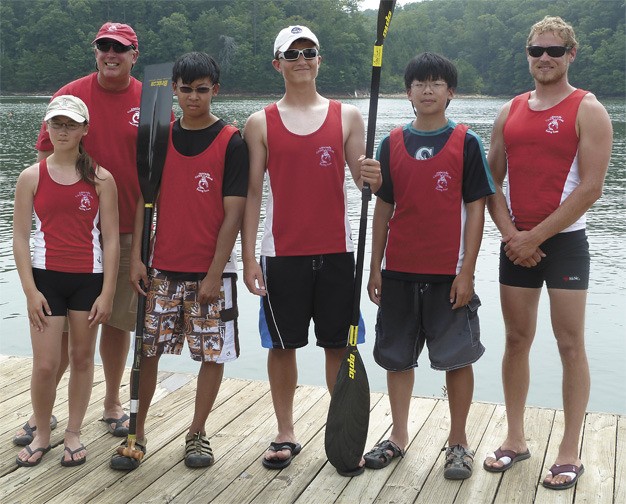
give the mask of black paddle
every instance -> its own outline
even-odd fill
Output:
[[[137,143],[137,165],[139,182],[144,202],[144,214],[142,238],[141,257],[143,263],[148,264],[150,235],[155,199],[159,186],[166,156],[172,113],[173,96],[171,82],[173,63],[165,63],[145,66],[140,108],[140,116]],[[136,439],[136,419],[139,402],[139,380],[146,299],[144,295],[139,295],[138,300],[136,328],[134,342],[134,354],[130,380],[131,392],[129,432],[126,445],[117,448],[117,454],[140,461],[144,454],[142,450],[135,447]],[[110,465],[115,469],[132,469],[135,465],[117,461],[115,454]]]
[[[369,384],[365,368],[357,348],[357,340],[360,315],[360,302],[366,235],[368,204],[371,198],[371,189],[366,182],[363,188],[355,277],[353,312],[346,355],[341,364],[333,391],[327,418],[325,438],[325,448],[328,459],[340,475],[353,476],[360,474],[362,470],[359,466],[364,450],[368,432],[370,405]],[[380,0],[377,25],[377,37],[374,47],[370,98],[366,145],[366,158],[373,158],[376,120],[383,48],[383,44],[388,32],[396,0]]]

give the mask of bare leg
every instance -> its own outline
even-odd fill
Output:
[[[563,367],[563,376],[562,385],[565,428],[555,463],[580,465],[579,452],[579,440],[588,401],[590,388],[590,376],[584,342],[584,327],[586,296],[587,291],[579,290],[549,289],[552,324],[558,347]],[[558,475],[553,480],[550,476],[546,477],[547,483],[551,481],[556,484],[563,484],[570,480],[570,476]]]
[[[275,438],[275,442],[296,442],[293,417],[293,403],[298,377],[296,355],[296,349],[270,349],[268,353],[268,374],[273,404],[278,427],[278,431]],[[291,454],[288,449],[276,452],[266,451],[265,459],[287,459]]]
[[[33,441],[29,446],[33,451],[39,448],[46,448],[50,443],[51,432],[49,422],[56,394],[56,385],[55,381],[61,361],[61,343],[64,317],[58,316],[46,317],[46,325],[41,333],[31,327],[31,340],[33,352],[33,367],[31,379],[31,398],[34,414],[34,418],[37,428]],[[34,453],[31,457],[25,447],[19,452],[18,457],[24,461],[34,462],[42,456],[41,452]]]
[[[124,413],[119,393],[120,388],[130,344],[130,333],[108,325],[102,325],[99,350],[103,365],[103,369],[105,377],[106,389],[104,403],[104,418],[120,418]],[[123,425],[128,426],[128,421]]]
[[[451,371],[446,371],[446,383],[448,395],[448,400],[451,417],[451,423],[448,441],[449,446],[460,445],[468,449],[468,444],[466,434],[466,423],[472,401],[474,385],[473,367],[471,365]]]
[[[211,362],[202,362],[199,372],[197,381],[194,416],[189,429],[189,433],[206,433],[206,428],[205,424],[212,409],[220,388],[224,370],[224,365]]]
[[[346,347],[342,347],[340,348],[325,348],[325,367],[327,387],[330,393],[332,394],[337,378],[338,373],[344,357],[346,353]]]
[[[404,451],[409,442],[408,427],[408,421],[409,411],[415,376],[414,369],[410,369],[402,372],[387,372],[387,381],[389,397],[392,415],[392,428],[389,439]],[[392,451],[388,455],[393,456]]]
[[[150,405],[156,388],[158,369],[158,365],[160,356],[152,357],[141,356],[141,369],[139,383],[139,403],[136,421],[136,435],[138,440],[145,440],[145,423]]]
[[[504,390],[507,419],[507,436],[500,448],[506,450],[511,450],[519,453],[527,450],[527,445],[524,433],[524,411],[530,380],[529,355],[536,329],[538,305],[541,289],[522,288],[500,285],[501,302],[506,334],[506,344],[502,364],[502,378]],[[485,460],[486,464],[495,467],[503,467],[503,463],[489,457]]]
[[[81,427],[88,406],[92,391],[94,371],[94,358],[97,335],[97,327],[89,328],[88,312],[69,310],[68,315],[70,326],[69,344],[70,378],[68,388],[68,397],[69,415],[65,438],[65,446],[73,451],[81,447],[80,436]],[[72,456],[66,451],[64,455],[66,461],[78,460],[86,456],[86,450],[82,450]]]

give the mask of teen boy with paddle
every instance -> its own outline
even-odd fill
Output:
[[[211,100],[218,95],[220,71],[214,59],[206,53],[192,52],[183,55],[175,62],[172,73],[172,86],[184,116],[172,123],[170,140],[156,203],[156,230],[152,245],[149,274],[141,259],[144,200],[141,196],[138,201],[135,232],[133,236],[131,260],[131,281],[135,290],[147,296],[140,378],[136,433],[138,446],[145,452],[145,422],[156,385],[159,359],[163,353],[180,354],[186,339],[193,360],[201,362],[197,380],[195,410],[186,438],[184,461],[188,467],[207,467],[215,462],[205,426],[221,384],[224,364],[239,357],[236,280],[237,264],[234,244],[242,222],[248,186],[248,150],[237,129],[211,113]],[[115,469],[132,470],[140,464],[137,459],[114,455],[110,465]]]
[[[481,344],[477,311],[480,301],[474,290],[474,272],[483,232],[485,200],[494,190],[481,139],[468,128],[447,118],[446,111],[457,85],[457,70],[448,59],[434,53],[422,53],[408,62],[404,77],[406,92],[416,117],[411,123],[393,130],[380,144],[378,153],[384,181],[378,192],[373,221],[371,268],[368,290],[371,301],[379,305],[374,352],[375,361],[386,370],[393,425],[388,439],[382,441],[364,456],[366,468],[383,469],[395,458],[403,457],[410,440],[407,427],[410,401],[414,382],[414,369],[423,346],[427,344],[432,368],[445,371],[451,421],[443,477],[450,479],[466,479],[472,474],[473,452],[469,449],[465,428],[473,393],[473,363],[482,356],[485,347]]]
[[[262,345],[268,349],[268,372],[278,431],[261,461],[268,469],[280,469],[287,466],[300,451],[293,423],[293,403],[297,380],[296,349],[307,345],[310,320],[314,319],[317,344],[325,350],[327,387],[332,391],[346,346],[351,319],[354,278],[354,258],[346,207],[345,166],[346,162],[358,187],[367,182],[375,189],[380,186],[380,171],[371,160],[365,160],[365,129],[363,119],[356,107],[325,98],[316,91],[316,79],[322,60],[316,35],[306,26],[290,26],[280,31],[274,42],[272,66],[284,77],[285,93],[279,101],[251,115],[243,131],[250,151],[250,183],[242,233],[244,280],[251,293],[261,296],[260,322]],[[270,191],[266,205],[265,231],[261,244],[261,263],[256,260],[255,249],[262,199],[264,177],[267,173]]]
[[[136,298],[129,282],[129,259],[131,238],[134,226],[135,206],[139,193],[136,163],[136,150],[138,119],[142,84],[129,74],[139,55],[137,36],[131,26],[121,23],[107,22],[101,27],[93,41],[97,71],[67,84],[57,91],[54,96],[75,95],[84,101],[91,113],[89,133],[84,138],[84,148],[98,164],[107,168],[114,176],[118,189],[120,248],[120,263],[111,318],[101,327],[100,350],[106,382],[103,418],[109,431],[115,436],[124,437],[128,434],[128,416],[123,410],[119,392],[130,343],[130,333],[135,327]],[[44,123],[41,128],[36,145],[39,161],[52,154],[52,144]],[[14,438],[14,444],[29,444],[36,427],[32,416]],[[63,338],[63,359],[56,378],[59,382],[67,366],[67,331]],[[54,427],[57,421],[52,416]]]

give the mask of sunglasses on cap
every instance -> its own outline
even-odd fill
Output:
[[[549,57],[557,58],[562,56],[571,49],[571,47],[565,46],[551,46],[547,47],[537,46],[528,46],[527,49],[528,53],[531,57],[538,58],[542,56],[546,51]]]
[[[310,60],[315,58],[318,56],[318,52],[317,48],[307,48],[302,50],[294,49],[290,49],[283,52],[279,54],[279,58],[285,59],[287,61],[295,61],[302,55],[305,60]]]
[[[108,52],[112,47],[115,53],[121,53],[128,52],[135,47],[132,45],[127,46],[115,41],[105,40],[107,41],[97,41],[95,45],[98,50],[102,52]]]

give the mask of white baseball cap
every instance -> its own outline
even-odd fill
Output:
[[[280,31],[274,42],[274,57],[279,52],[284,52],[290,47],[293,42],[299,39],[307,39],[311,41],[319,48],[319,42],[316,36],[308,27],[299,25],[290,26]]]
[[[46,110],[44,121],[47,121],[56,116],[65,116],[79,123],[89,123],[89,112],[85,103],[78,97],[71,95],[61,95],[54,98],[49,104]]]

